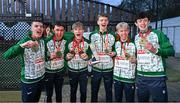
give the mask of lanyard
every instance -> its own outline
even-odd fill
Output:
[[[76,51],[76,48],[78,53],[84,49],[84,39],[82,37],[82,39],[79,43],[77,40],[76,41],[74,37],[73,44],[73,49],[75,49]],[[81,41],[82,43],[82,48],[81,45]]]
[[[53,41],[55,48],[55,49],[60,50],[61,50],[61,46],[60,48],[62,41],[63,40],[58,41],[57,46],[56,43],[56,36],[53,37]]]
[[[149,28],[148,31],[144,33],[140,32],[139,33],[140,39],[141,37],[140,44],[141,42],[140,47],[142,50],[143,46],[144,45],[145,45],[147,41],[147,36],[150,34],[151,30]]]
[[[139,31],[139,35],[142,39],[146,39],[146,37],[150,34],[151,30],[149,29],[148,31],[144,33],[140,32]],[[143,36],[143,34],[144,34],[144,35]]]
[[[121,48],[120,55],[123,55],[122,53],[124,53],[124,55],[127,53],[126,47],[127,48],[129,44],[128,42],[121,42]]]
[[[101,32],[100,31],[99,33],[102,39],[103,44],[104,42],[105,48],[106,49],[108,49],[109,44],[108,39],[108,32],[107,32],[105,37],[103,41],[103,37]]]
[[[39,48],[37,52],[35,52],[36,56],[35,60],[36,59],[37,59],[36,63],[37,63],[41,62],[41,57],[43,57],[43,55],[42,46],[43,48],[41,41],[41,40],[38,41],[39,47]],[[38,55],[38,52],[40,52],[40,55]],[[42,60],[43,59],[45,58],[42,58]],[[37,58],[37,56],[38,56],[38,57]]]
[[[123,51],[124,55],[126,54],[126,47],[128,47],[129,43],[130,43],[130,38],[126,38],[128,39],[124,42],[122,42],[120,37],[119,35],[119,40],[121,44],[121,49],[120,54],[121,56]],[[127,46],[126,46],[126,45],[127,45]]]

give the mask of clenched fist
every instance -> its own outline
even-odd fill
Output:
[[[84,59],[84,60],[88,59],[88,55],[87,54],[83,52],[84,53],[79,54],[80,58]]]
[[[30,40],[22,44],[19,45],[23,48],[32,48],[34,46],[38,46],[39,45],[37,41],[34,41]]]

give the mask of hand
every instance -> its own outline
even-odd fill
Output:
[[[34,41],[30,40],[22,44],[19,45],[23,48],[32,48],[34,46],[38,46],[39,45],[37,41]]]
[[[92,61],[88,61],[88,65],[92,66],[90,65],[92,65]]]
[[[146,42],[145,48],[152,52],[152,53],[156,53],[157,49],[153,47],[153,45],[152,44],[148,42],[147,44]]]
[[[109,55],[111,57],[115,56],[115,52],[110,52],[106,54]]]
[[[85,59],[83,60],[88,59],[88,55],[86,53],[82,53],[81,55],[80,53],[80,58]]]
[[[70,52],[74,51],[74,48],[70,48]]]
[[[75,55],[70,53],[69,52],[66,56],[67,61],[68,60],[72,59]]]
[[[137,61],[135,57],[133,56],[132,55],[129,59],[131,63],[136,63]]]
[[[50,28],[46,28],[46,34],[49,35],[50,33]]]
[[[50,59],[55,59],[56,57],[56,53],[54,52],[50,54]]]

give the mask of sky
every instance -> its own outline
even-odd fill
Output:
[[[108,4],[115,6],[121,5],[119,4],[123,1],[121,0],[94,0],[97,1],[102,2]]]

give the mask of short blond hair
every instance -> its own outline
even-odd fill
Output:
[[[72,30],[73,30],[78,27],[79,27],[83,29],[84,29],[84,27],[82,23],[80,22],[75,22],[72,26]]]
[[[123,22],[121,22],[116,25],[116,30],[118,30],[122,28],[125,28],[129,30],[130,28],[128,24],[129,23]]]

